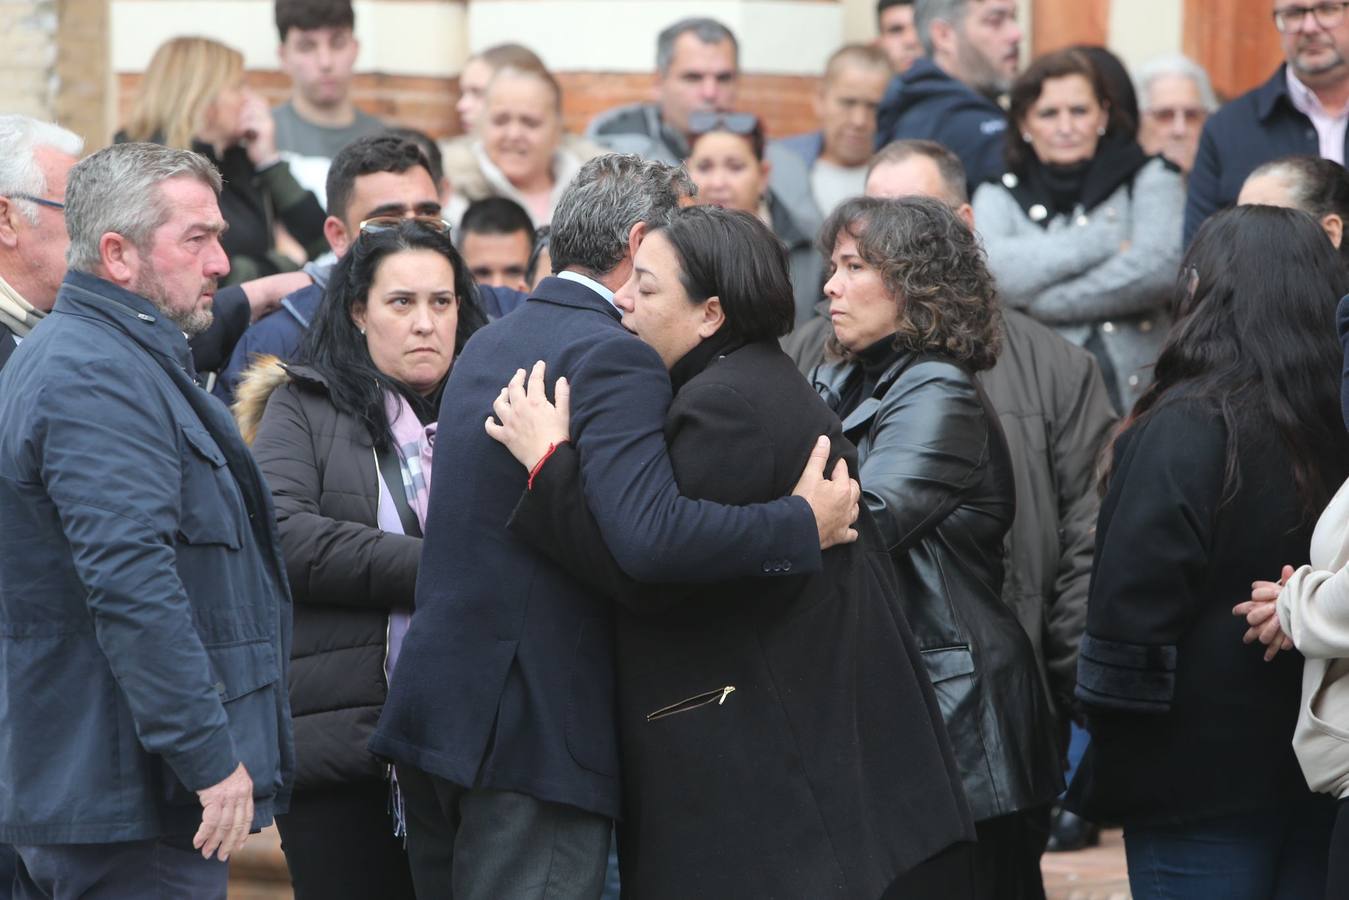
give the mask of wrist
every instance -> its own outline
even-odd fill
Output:
[[[548,460],[556,451],[559,446],[568,442],[567,438],[562,439],[549,444],[546,450],[530,470],[527,485],[527,490],[532,490],[535,478]]]

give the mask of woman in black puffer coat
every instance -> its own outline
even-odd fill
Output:
[[[405,850],[395,834],[387,767],[366,749],[387,693],[387,679],[413,604],[436,413],[451,361],[471,333],[486,322],[465,267],[442,226],[417,220],[372,221],[334,271],[324,304],[307,335],[300,364],[284,367],[274,358],[261,359],[240,383],[234,412],[272,491],[295,607],[290,693],[296,748],[296,781],[289,813],[276,818],[297,898],[409,898],[414,895]]]

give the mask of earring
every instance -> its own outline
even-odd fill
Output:
[[[1097,130],[1098,137],[1105,137],[1107,130],[1104,126],[1100,126]]]
[[[360,334],[363,336],[366,334],[366,330],[363,328],[358,328]]]
[[[1032,136],[1027,130],[1026,132],[1022,132],[1021,136],[1023,141],[1029,145],[1032,141]]]

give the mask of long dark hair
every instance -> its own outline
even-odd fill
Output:
[[[1291,455],[1294,478],[1305,515],[1316,517],[1339,484],[1349,462],[1349,436],[1342,424],[1339,395],[1342,353],[1335,326],[1336,301],[1349,289],[1349,277],[1322,228],[1305,212],[1264,206],[1243,206],[1217,213],[1201,227],[1182,264],[1174,311],[1176,320],[1155,365],[1155,381],[1140,397],[1120,431],[1144,423],[1155,410],[1181,395],[1209,401],[1220,410],[1228,434],[1223,503],[1230,502],[1239,488],[1238,459],[1242,437],[1263,431],[1275,433]]]
[[[314,368],[327,382],[331,399],[339,411],[354,416],[365,426],[377,450],[388,446],[390,424],[384,407],[383,390],[390,389],[406,398],[420,417],[435,418],[436,403],[380,371],[371,360],[365,339],[352,318],[353,312],[367,302],[369,292],[382,260],[397,253],[415,250],[432,250],[448,259],[454,271],[454,292],[459,304],[455,342],[456,357],[474,331],[486,324],[475,285],[447,232],[443,234],[413,220],[405,220],[395,227],[376,232],[362,232],[346,254],[334,267],[323,299],[307,333],[296,361]]]

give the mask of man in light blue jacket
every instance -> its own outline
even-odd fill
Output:
[[[227,858],[287,803],[293,758],[284,666],[289,654],[291,610],[269,494],[225,407],[197,386],[187,339],[210,325],[213,292],[229,266],[220,244],[219,175],[209,161],[193,153],[146,144],[121,144],[92,155],[72,169],[65,198],[69,270],[52,310],[15,351],[0,377],[0,646],[0,840],[18,845],[17,897],[226,897]]]

